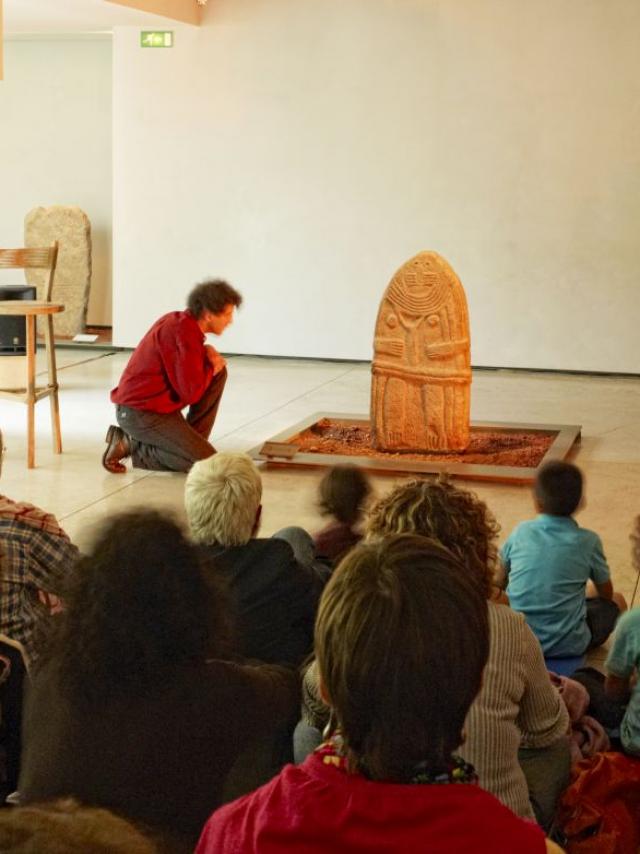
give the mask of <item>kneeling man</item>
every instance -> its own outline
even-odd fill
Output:
[[[225,359],[210,345],[205,343],[207,333],[220,335],[233,320],[234,309],[242,304],[242,296],[223,280],[210,280],[197,285],[188,296],[187,310],[166,313],[151,327],[133,353],[117,386],[111,393],[119,426],[111,425],[106,436],[107,448],[102,459],[103,466],[113,474],[127,471],[122,461],[130,456],[135,468],[187,472],[195,461],[207,458],[216,452],[208,439],[214,423],[227,376]],[[186,419],[180,411],[188,406]]]

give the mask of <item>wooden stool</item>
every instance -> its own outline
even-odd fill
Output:
[[[28,468],[35,468],[35,403],[46,396],[50,398],[54,453],[62,453],[62,448],[56,364],[53,331],[53,314],[64,311],[64,305],[39,300],[13,300],[0,302],[0,315],[24,316],[26,320],[26,387],[13,389],[0,389],[0,397],[25,402],[28,408],[27,421],[28,448],[27,459]],[[45,342],[48,370],[48,385],[41,387],[36,386],[35,366],[36,362],[36,316],[45,316]]]
[[[0,315],[24,316],[26,321],[26,386],[11,384],[10,388],[0,388],[0,397],[17,400],[27,403],[28,409],[28,468],[35,467],[35,402],[48,395],[51,399],[51,413],[54,441],[54,452],[62,453],[57,380],[52,315],[64,310],[64,306],[51,302],[58,252],[58,241],[53,241],[49,247],[26,247],[14,249],[0,249],[0,269],[37,269],[44,270],[43,300],[0,301]],[[45,335],[49,382],[46,387],[37,388],[35,381],[36,319],[38,315],[46,316]]]

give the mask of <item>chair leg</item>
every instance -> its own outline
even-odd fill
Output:
[[[26,320],[27,381],[27,462],[28,468],[35,468],[35,359],[36,355],[35,350],[35,315],[27,315]]]
[[[53,317],[47,314],[45,326],[45,342],[47,358],[48,370],[49,389],[54,452],[58,454],[62,453],[62,447],[58,387],[53,329]]]

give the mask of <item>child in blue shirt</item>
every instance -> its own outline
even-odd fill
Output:
[[[620,618],[605,666],[607,673],[605,684],[605,692],[611,699],[628,703],[620,728],[620,735],[623,748],[627,753],[640,757],[640,684],[638,678],[640,670],[640,608],[634,608]],[[640,515],[635,519],[635,527],[631,537],[633,544],[633,561],[635,569],[640,571]]]
[[[583,505],[583,481],[581,472],[574,464],[553,460],[543,466],[538,473],[534,487],[534,497],[538,516],[517,526],[501,549],[501,556],[507,580],[507,592],[512,608],[523,613],[527,622],[538,638],[546,657],[580,656],[588,650],[604,643],[612,631],[619,615],[627,606],[623,597],[613,591],[609,570],[598,534],[578,526],[572,515]],[[589,581],[595,586],[595,597],[585,591]]]
[[[640,668],[640,608],[634,608],[622,616],[617,626],[612,646],[606,662],[607,677],[605,683],[605,692],[612,699],[628,703],[620,728],[620,738],[625,752],[640,757],[640,686],[637,680],[637,675]]]

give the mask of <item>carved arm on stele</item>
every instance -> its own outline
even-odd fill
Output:
[[[400,357],[404,354],[404,342],[402,339],[390,338],[384,338],[376,337],[374,343],[375,353],[393,356]]]
[[[468,338],[454,340],[427,344],[425,348],[426,354],[428,358],[433,359],[449,358],[460,353],[464,353],[468,351],[470,342]]]

